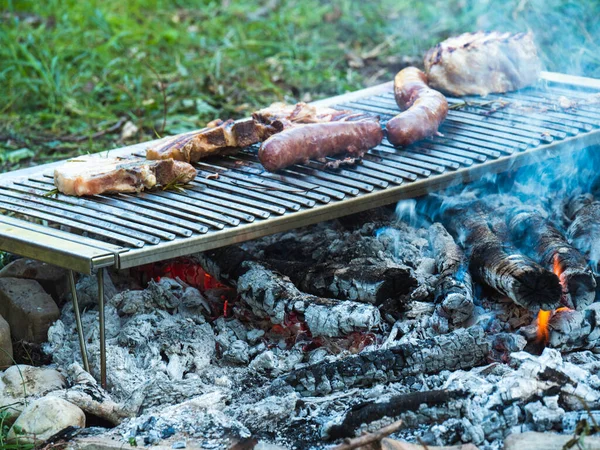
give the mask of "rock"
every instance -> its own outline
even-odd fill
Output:
[[[15,365],[8,368],[0,377],[0,409],[8,412],[8,421],[15,420],[25,407],[26,400],[36,398],[50,392],[64,388],[66,384],[65,378],[57,371],[53,369],[44,368],[40,368],[24,365]]]
[[[81,409],[74,405],[66,401],[56,397],[43,397],[32,402],[26,407],[10,429],[7,437],[9,441],[17,441],[20,443],[38,443],[46,440],[55,434],[64,429],[71,426],[81,428],[85,427],[85,415]]]
[[[64,303],[65,297],[69,290],[68,271],[60,267],[34,260],[22,258],[12,262],[4,267],[0,272],[0,278],[15,278],[32,279],[38,281],[47,293],[51,295],[59,307]]]
[[[563,435],[555,433],[526,432],[524,433],[513,433],[506,438],[504,444],[504,450],[562,450],[567,442],[574,438],[572,435]],[[572,448],[584,448],[587,450],[600,450],[600,438],[592,436],[581,437],[578,445]]]
[[[12,365],[13,363],[13,350],[11,338],[10,327],[8,323],[0,314],[0,371]]]
[[[60,311],[52,298],[37,281],[33,280],[14,278],[0,278],[0,313],[9,324],[13,340],[23,340],[36,343],[42,343],[46,341],[49,327],[60,317]]]
[[[24,365],[16,365],[7,369],[2,375],[0,379],[4,384],[4,391],[2,392],[15,396],[22,396],[25,390],[28,396],[37,396],[44,395],[48,392],[64,388],[66,383],[64,376],[54,369],[46,368],[41,368]]]

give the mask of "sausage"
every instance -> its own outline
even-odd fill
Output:
[[[427,77],[423,72],[414,67],[407,67],[398,73],[394,80],[394,92],[396,101],[402,112],[387,122],[386,126],[388,139],[393,145],[406,146],[435,134],[448,113],[448,104],[446,98],[439,92],[429,88],[427,84]]]
[[[310,124],[294,126],[270,137],[262,144],[258,152],[258,157],[265,169],[272,172],[299,163],[304,163],[311,159],[322,159],[328,156],[346,152],[354,156],[361,156],[369,149],[381,143],[383,136],[383,131],[378,120],[371,119],[362,121],[342,121]]]

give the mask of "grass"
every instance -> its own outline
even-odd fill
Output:
[[[398,69],[408,64],[419,64],[425,50],[448,35],[480,29],[533,30],[544,60],[549,70],[600,77],[599,1],[513,0],[502,2],[467,0],[431,1],[392,0],[368,1],[334,0],[192,1],[128,0],[82,1],[66,0],[25,1],[5,0],[0,8],[0,171],[88,152],[94,152],[200,127],[213,118],[239,117],[273,101],[311,100],[390,80]],[[139,130],[121,142],[119,130],[111,131],[111,126],[130,120]]]

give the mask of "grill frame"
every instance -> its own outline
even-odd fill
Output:
[[[103,219],[97,215],[103,210],[116,212],[115,207],[131,214],[109,216],[109,223],[91,220],[91,227],[103,226],[104,233],[111,233],[136,214],[146,214],[149,222],[153,214],[171,217],[174,232],[159,226],[154,233],[142,227],[143,220],[137,220],[138,228],[127,235],[128,241],[146,243],[140,248],[112,244],[0,214],[0,249],[84,273],[91,273],[94,269],[110,266],[123,269],[225,246],[363,211],[477,179],[484,175],[513,169],[568,150],[577,150],[600,144],[600,108],[597,117],[578,117],[575,113],[564,119],[563,112],[549,112],[553,141],[546,135],[535,136],[540,133],[539,119],[528,121],[519,117],[513,130],[505,125],[500,117],[485,121],[469,111],[453,114],[446,126],[451,129],[453,140],[440,138],[406,153],[399,154],[385,143],[366,157],[362,165],[342,171],[343,175],[315,170],[318,164],[292,169],[286,185],[296,187],[268,191],[282,184],[278,175],[258,174],[254,165],[238,167],[234,161],[251,161],[252,157],[245,154],[199,163],[203,176],[221,166],[224,180],[208,180],[199,176],[190,189],[188,197],[170,192],[129,196],[108,197],[86,212],[86,200],[70,203],[67,214],[83,213],[85,218]],[[25,190],[41,188],[52,180],[39,177],[50,172],[63,161],[0,175],[0,205],[18,210],[27,199]],[[316,102],[318,106],[348,105],[370,109],[376,95],[384,104],[384,108],[393,114],[392,82]],[[575,97],[581,88],[600,91],[600,80],[543,72],[542,77],[553,86],[564,88]],[[109,151],[111,157],[143,153],[146,147],[161,141],[157,140]],[[19,182],[19,195],[7,194],[6,187]],[[203,202],[201,186],[218,196]],[[39,213],[44,214],[44,200],[38,196]],[[586,129],[574,130],[573,123]],[[192,235],[187,234],[196,219]],[[240,193],[250,197],[240,200]],[[318,189],[307,188],[318,183]]]

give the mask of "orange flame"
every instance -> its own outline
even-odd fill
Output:
[[[550,319],[552,315],[552,311],[540,310],[537,317],[537,342],[543,344],[545,347],[549,341],[549,327],[548,327]]]
[[[561,266],[559,258],[558,253],[554,253],[553,264],[553,273],[557,275],[559,279],[562,274],[563,270]],[[562,281],[561,279],[561,283],[562,285]]]
[[[551,318],[556,312],[570,309],[566,307],[561,307],[554,311],[540,310],[537,317],[537,342],[542,344],[545,346],[548,344],[550,336],[549,323]],[[560,282],[564,290],[563,281],[560,277],[563,271],[560,262],[558,253],[555,253],[553,259],[553,273],[559,277]]]

